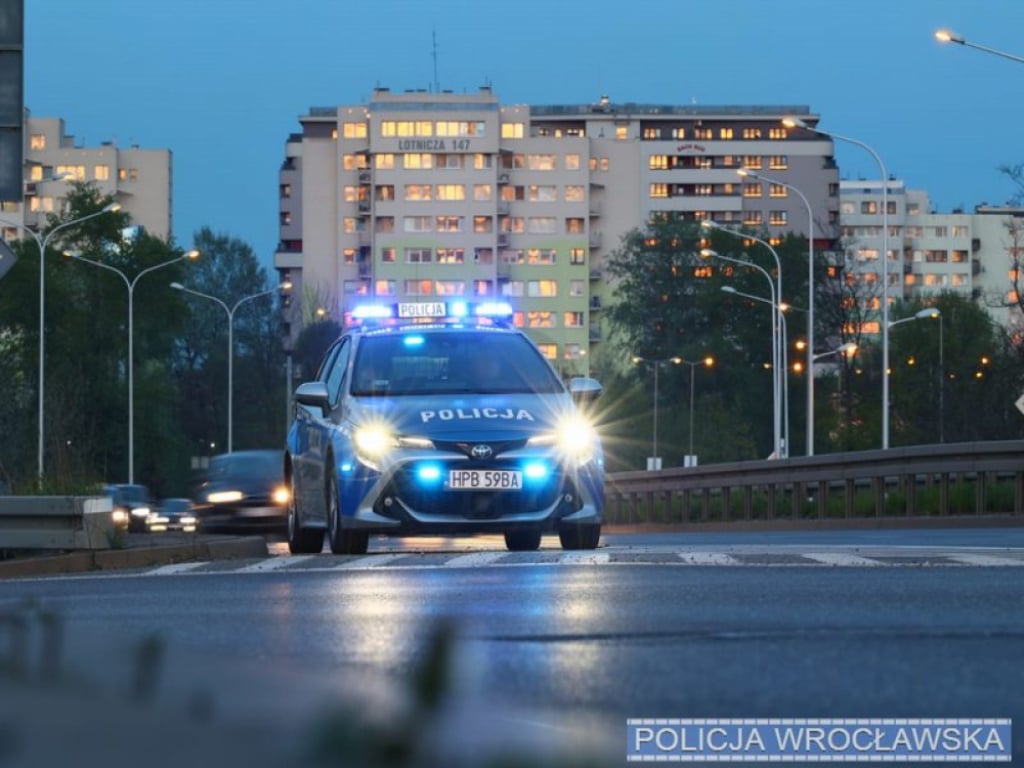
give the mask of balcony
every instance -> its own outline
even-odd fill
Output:
[[[369,184],[371,181],[371,172],[367,170],[359,171],[358,178],[359,183],[364,184]]]
[[[595,231],[591,230],[589,236],[589,244],[590,248],[599,248],[602,246],[603,238],[603,233],[599,231]]]
[[[601,269],[597,268],[591,268],[589,272],[589,279],[592,281],[601,281],[603,278],[603,273]]]
[[[510,215],[510,205],[509,201],[503,200],[499,200],[497,204],[497,211],[498,215]]]
[[[500,173],[497,178],[498,184],[505,185],[510,184],[510,177],[508,173]]]
[[[358,200],[358,209],[360,213],[369,213],[371,210],[371,204],[369,200]]]
[[[980,238],[972,238],[972,251],[976,252],[976,251],[980,250],[981,246],[981,242]]]
[[[602,301],[600,296],[590,296],[589,308],[593,311],[600,311],[602,308]]]
[[[510,240],[509,233],[499,233],[497,237],[497,245],[500,247],[508,247]]]
[[[973,276],[977,276],[984,271],[981,261],[977,259],[972,259],[971,263],[972,273]]]
[[[601,328],[593,324],[589,329],[589,342],[594,343],[602,341],[602,335]]]
[[[603,204],[599,201],[591,200],[589,206],[589,215],[592,217],[598,217],[602,216],[603,210]]]

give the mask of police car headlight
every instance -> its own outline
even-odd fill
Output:
[[[376,467],[378,462],[391,450],[398,446],[398,442],[393,432],[384,425],[375,424],[358,427],[353,434],[353,442],[356,454],[359,459],[372,467]]]
[[[561,453],[568,457],[574,458],[580,465],[585,464],[594,458],[597,436],[594,427],[587,419],[577,415],[563,419],[556,427],[554,431],[530,438],[527,445],[534,446],[553,446]]]

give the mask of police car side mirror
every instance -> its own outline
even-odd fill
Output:
[[[572,397],[576,402],[590,402],[597,399],[603,390],[601,385],[597,380],[586,377],[572,377],[569,382],[569,390]]]
[[[327,413],[329,408],[329,400],[327,388],[325,383],[320,381],[302,383],[295,391],[294,396],[296,403],[302,405],[321,409],[321,413]]]

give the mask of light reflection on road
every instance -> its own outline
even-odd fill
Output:
[[[429,536],[396,538],[398,537],[377,536],[371,537],[368,553],[440,553],[444,552],[459,553],[467,553],[493,551],[507,551],[503,535],[480,535],[478,536],[452,537]],[[270,556],[284,556],[289,554],[287,541],[270,538],[267,544]],[[541,549],[561,549],[556,535],[542,539]],[[325,542],[324,553],[330,551]]]

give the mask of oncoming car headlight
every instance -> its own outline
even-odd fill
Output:
[[[585,417],[578,415],[574,415],[561,419],[553,431],[532,437],[527,443],[532,446],[552,445],[565,456],[573,458],[581,465],[586,463],[594,458],[597,435],[593,426]]]

